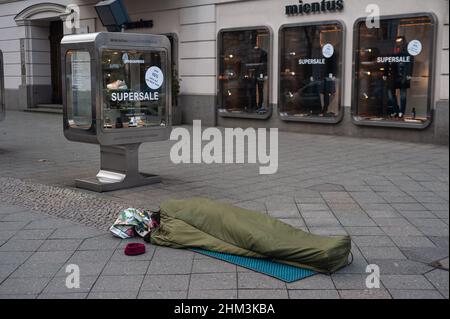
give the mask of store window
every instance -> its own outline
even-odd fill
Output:
[[[380,125],[424,127],[431,118],[431,101],[432,66],[434,42],[434,32],[435,24],[432,16],[426,15],[422,16],[407,16],[399,18],[381,18],[379,28],[367,28],[364,18],[357,22],[355,26],[355,62],[353,106],[354,119],[356,123]]]
[[[89,52],[85,51],[68,51],[66,55],[66,66],[67,74],[66,78],[68,123],[71,128],[83,129],[87,130],[91,128],[92,118],[91,74],[91,57]]]
[[[269,99],[269,79],[270,69],[269,65],[270,55],[270,31],[264,28],[258,28],[256,29],[251,29],[227,31],[222,31],[219,36],[219,92],[218,96],[219,110],[219,114],[223,116],[252,117],[258,117],[267,118],[271,114]]]
[[[283,26],[280,31],[280,65],[279,112],[281,119],[288,120],[336,123],[340,118],[341,113],[342,55],[343,31],[342,25],[338,21],[316,24]]]
[[[150,127],[159,126],[166,126],[166,110],[165,106],[166,96],[165,96],[167,79],[163,79],[167,69],[165,51],[108,50],[102,50],[103,96],[103,106],[102,110],[103,128],[109,130]]]

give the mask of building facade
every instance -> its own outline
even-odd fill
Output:
[[[180,115],[184,124],[199,118],[204,125],[234,127],[277,127],[281,130],[306,133],[384,138],[406,141],[448,144],[449,130],[449,51],[448,0],[376,0],[156,0],[149,1],[123,0],[132,20],[153,20],[153,27],[136,29],[129,32],[164,34],[172,41],[173,61],[180,87],[178,102],[174,109],[174,115]],[[59,42],[64,34],[96,32],[105,30],[92,7],[98,2],[86,0],[41,2],[32,0],[12,1],[0,0],[0,49],[3,53],[6,108],[22,110],[61,103],[61,86]],[[79,13],[79,21],[67,21],[72,9]]]

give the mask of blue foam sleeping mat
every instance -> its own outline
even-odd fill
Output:
[[[317,272],[307,269],[297,267],[276,262],[266,259],[247,257],[217,252],[196,248],[190,248],[190,250],[208,256],[230,263],[265,274],[288,283],[300,280],[317,274]]]

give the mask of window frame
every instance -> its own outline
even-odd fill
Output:
[[[345,111],[344,100],[345,95],[344,88],[345,78],[346,34],[346,24],[341,20],[335,19],[333,20],[328,20],[299,23],[290,23],[281,25],[278,34],[278,75],[277,79],[278,83],[278,87],[277,94],[278,92],[277,112],[280,119],[287,122],[302,122],[324,124],[338,124],[343,120]],[[280,115],[281,97],[281,69],[282,49],[281,45],[282,33],[285,29],[293,27],[303,27],[323,25],[331,25],[336,24],[340,26],[342,31],[341,46],[340,69],[341,74],[339,88],[340,92],[339,101],[340,102],[339,109],[339,115],[335,117],[331,118],[311,117],[313,118],[301,118],[290,115]]]
[[[359,55],[358,53],[360,45],[359,40],[359,24],[365,21],[367,17],[361,17],[356,20],[353,25],[353,49],[352,70],[351,119],[353,124],[360,126],[392,127],[396,128],[413,129],[422,130],[426,128],[433,122],[434,116],[435,88],[435,68],[437,33],[438,27],[437,29],[438,18],[434,13],[428,12],[419,12],[415,13],[390,15],[384,15],[380,16],[380,20],[396,20],[406,18],[411,18],[428,17],[432,24],[432,44],[429,50],[429,77],[428,86],[427,109],[427,120],[423,123],[419,124],[411,123],[400,123],[396,121],[380,121],[360,120],[356,118],[358,115],[358,92],[357,88],[358,80],[357,72],[359,63]]]
[[[217,72],[216,79],[217,86],[216,93],[216,112],[220,117],[229,118],[254,119],[263,120],[269,119],[273,113],[273,103],[271,102],[273,85],[273,49],[274,33],[271,27],[267,25],[260,25],[256,26],[228,28],[223,28],[218,31],[217,38],[217,62],[216,68]],[[220,58],[222,50],[222,39],[223,33],[228,32],[246,31],[255,30],[259,30],[261,29],[266,30],[269,35],[269,46],[267,63],[268,89],[268,109],[267,113],[263,114],[218,112],[222,105],[219,75],[220,75],[221,62]]]

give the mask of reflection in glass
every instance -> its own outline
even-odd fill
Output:
[[[66,66],[67,74],[66,78],[67,96],[67,104],[68,120],[69,126],[73,128],[88,129],[91,127],[92,119],[91,75],[91,58],[89,52],[83,51],[68,51],[66,55]]]
[[[318,25],[291,26],[283,28],[280,35],[280,116],[294,116],[299,118],[330,117],[338,116],[340,109],[340,92],[339,85],[341,78],[342,27],[338,24],[324,24]]]
[[[103,129],[116,129],[161,126],[166,126],[166,111],[165,107],[166,81],[164,77],[166,68],[166,53],[162,51],[109,50],[103,50],[102,57],[103,91],[103,105],[102,109]]]
[[[433,33],[434,25],[429,17],[412,17],[414,18],[391,19],[381,19],[379,28],[367,28],[364,20],[357,25],[358,39],[356,67],[355,77],[357,75],[356,88],[356,120],[389,121],[423,124],[429,117],[429,104],[430,64],[430,55],[433,45]]]
[[[221,43],[219,79],[219,112],[261,114],[266,114],[269,110],[268,92],[269,88],[268,81],[268,58],[270,47],[270,36],[268,31],[264,29],[256,29],[254,30],[228,31],[221,33]]]

